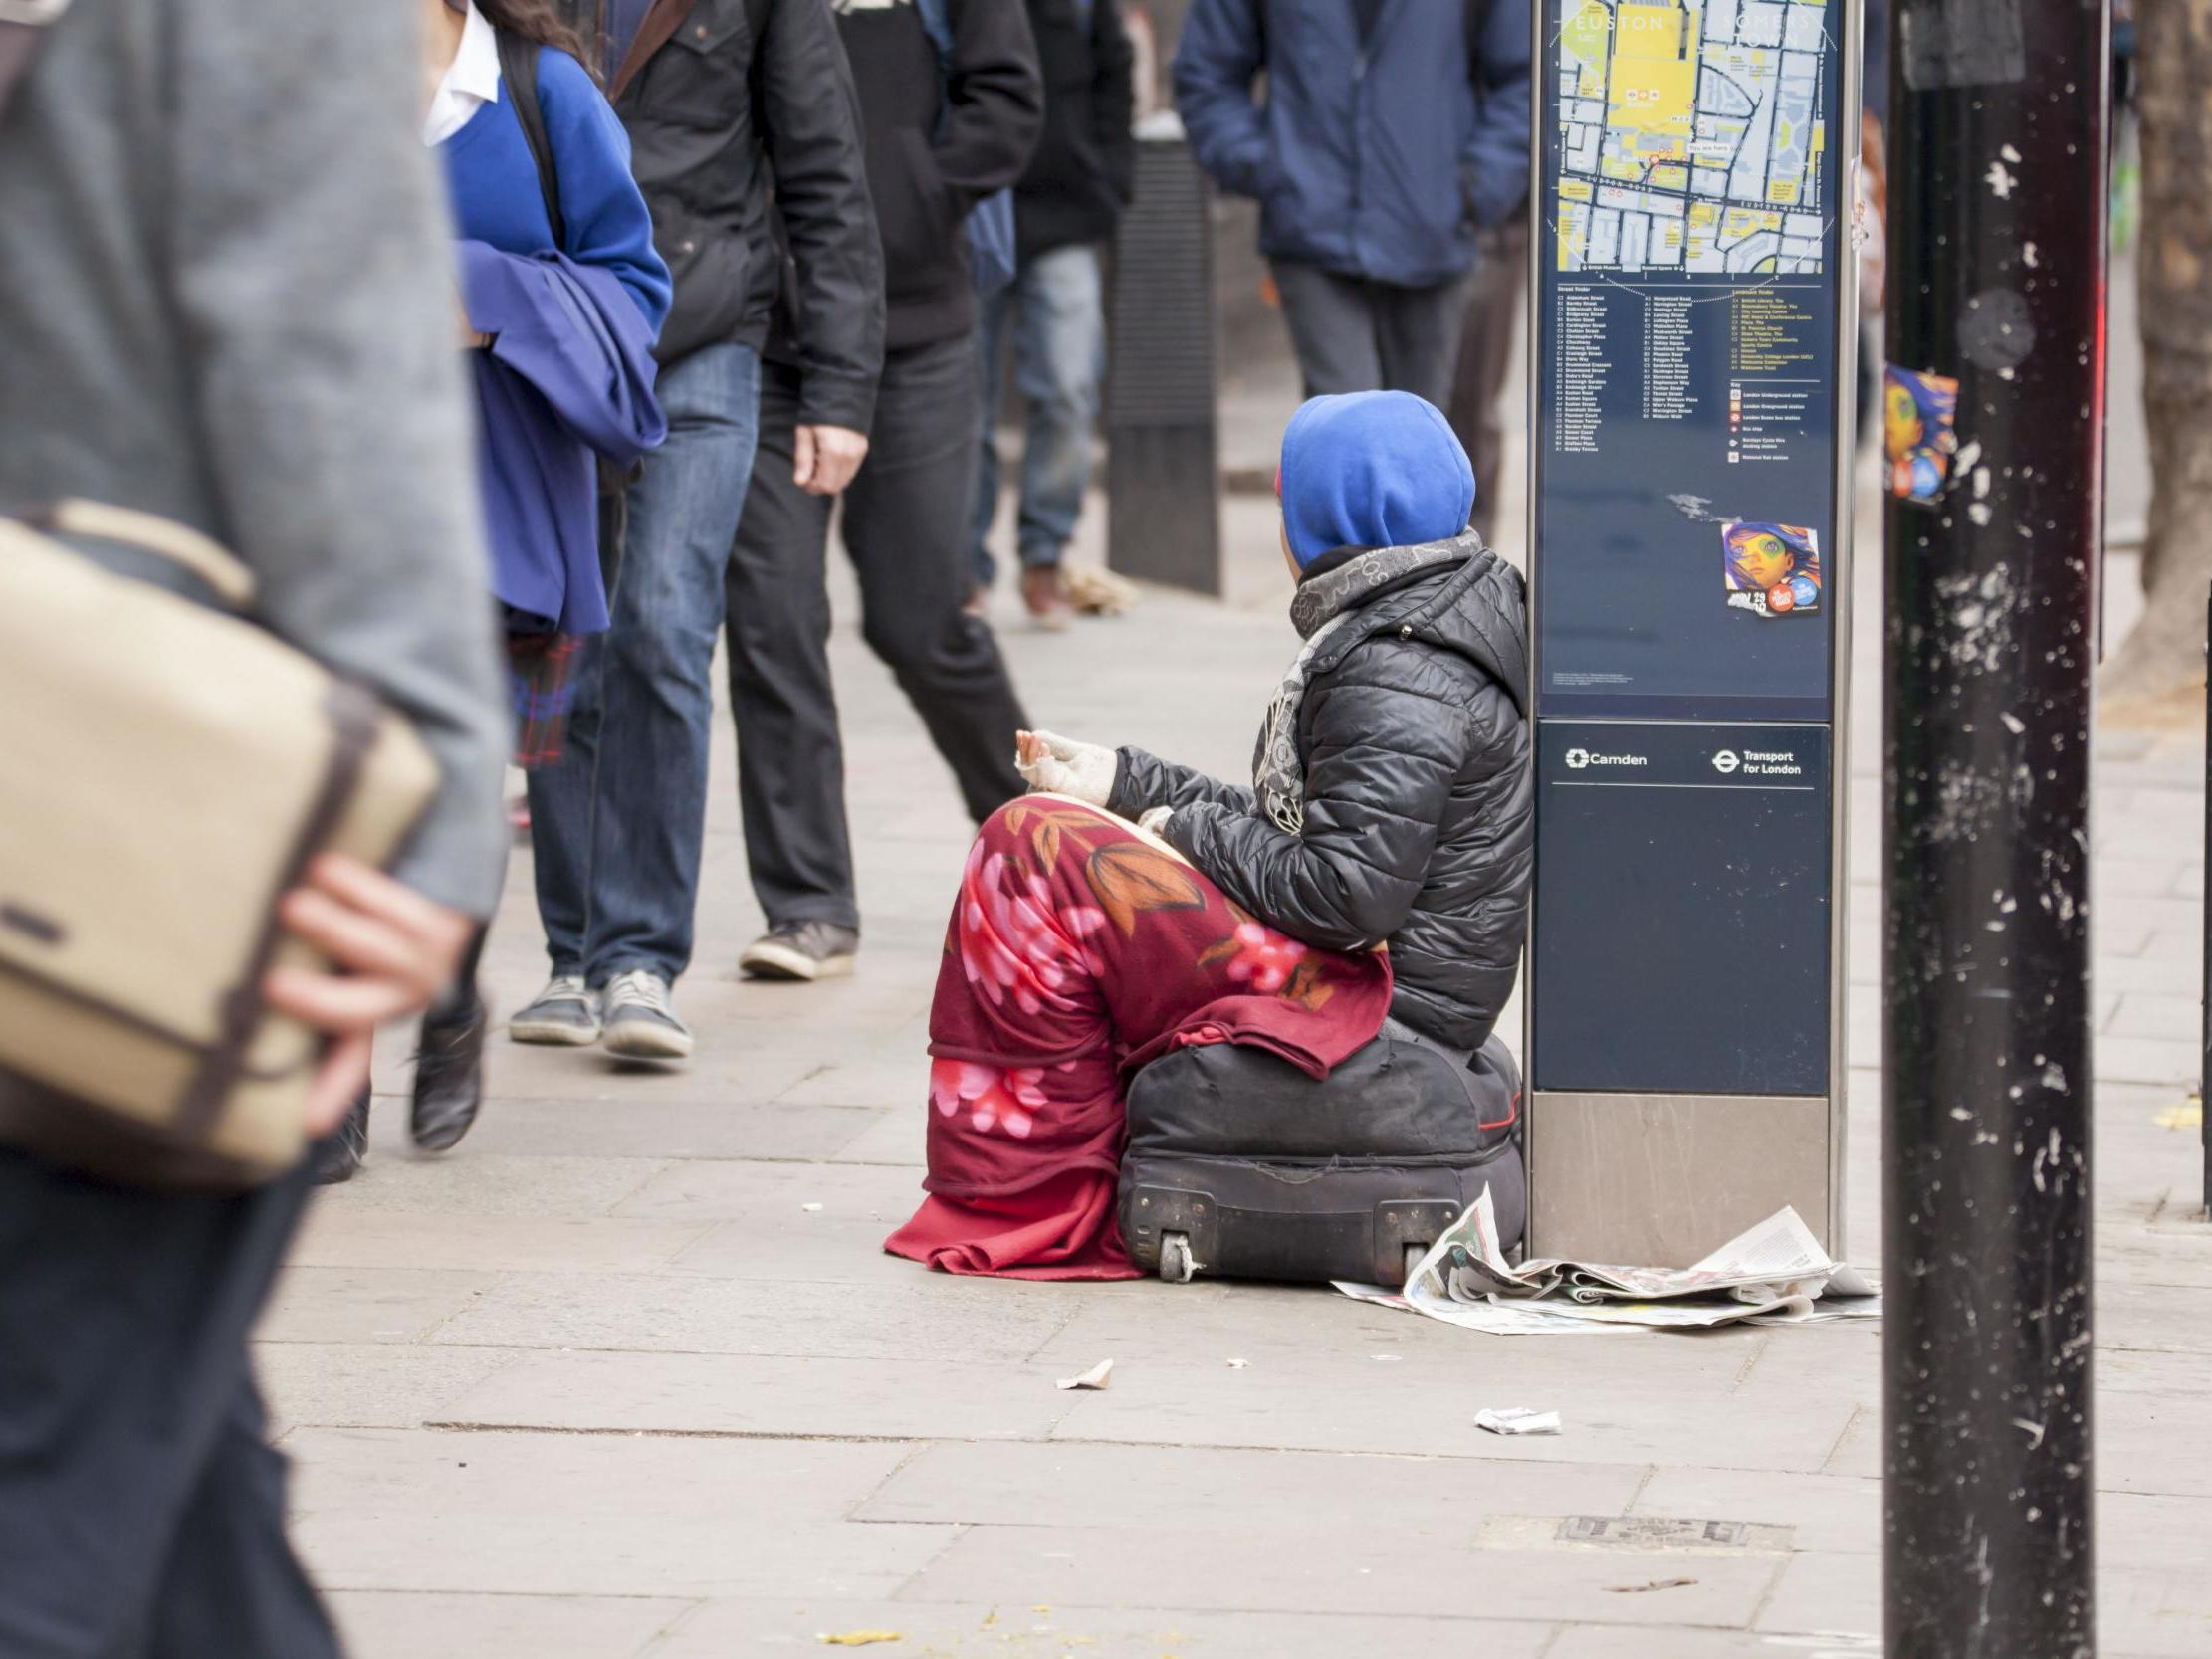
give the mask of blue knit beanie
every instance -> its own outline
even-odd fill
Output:
[[[1448,538],[1467,528],[1476,485],[1467,456],[1442,414],[1421,397],[1397,390],[1319,396],[1304,403],[1285,427],[1277,486],[1290,550],[1301,567],[1334,548],[1409,545]]]

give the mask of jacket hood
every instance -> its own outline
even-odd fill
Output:
[[[1301,568],[1335,550],[1430,543],[1449,538],[1467,526],[1476,495],[1475,477],[1464,451],[1442,414],[1420,397],[1401,391],[1371,391],[1314,397],[1303,404],[1287,424],[1282,441],[1278,485],[1286,541]]]
[[[1454,556],[1412,572],[1407,578],[1364,597],[1351,614],[1352,622],[1335,633],[1310,667],[1317,674],[1333,670],[1351,651],[1370,640],[1393,634],[1456,653],[1476,665],[1505,691],[1524,720],[1530,716],[1525,579],[1470,529],[1446,542]]]

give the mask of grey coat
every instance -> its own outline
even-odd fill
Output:
[[[223,540],[258,572],[267,620],[282,636],[377,690],[417,724],[443,767],[444,786],[398,873],[424,894],[481,916],[495,904],[504,830],[497,807],[510,718],[503,712],[456,323],[450,219],[421,131],[421,72],[413,7],[390,0],[82,0],[55,26],[0,124],[0,512],[72,495],[161,514]]]

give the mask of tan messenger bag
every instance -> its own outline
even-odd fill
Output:
[[[324,1049],[317,1032],[264,1006],[260,985],[272,964],[328,965],[279,924],[275,908],[315,854],[330,849],[388,864],[434,792],[438,769],[417,735],[373,696],[252,622],[253,574],[214,542],[165,518],[70,502],[27,521],[0,518],[0,1141],[106,1178],[152,1187],[243,1187],[277,1176],[304,1154],[306,1095]],[[221,610],[104,568],[58,538],[128,545],[190,569],[222,601]]]

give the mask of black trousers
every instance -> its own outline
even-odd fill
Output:
[[[0,1655],[27,1659],[338,1659],[338,1642],[285,1536],[286,1461],[266,1443],[261,1405],[245,1347],[310,1190],[304,1168],[277,1185],[239,1197],[157,1194],[103,1186],[0,1147]]]
[[[1496,544],[1501,492],[1504,431],[1502,414],[1513,339],[1526,278],[1530,224],[1525,210],[1503,224],[1482,230],[1479,241],[1480,256],[1466,288],[1465,312],[1447,416],[1470,459],[1478,487],[1471,522],[1486,541]],[[1525,395],[1517,388],[1512,401],[1517,421],[1524,420]],[[1517,546],[1522,537],[1516,532],[1507,539]]]
[[[1013,765],[1013,732],[1027,724],[990,626],[963,610],[970,593],[979,394],[977,342],[967,334],[886,356],[867,459],[843,497],[842,536],[860,583],[863,636],[906,693],[978,823],[1025,788]],[[824,578],[830,500],[806,494],[791,482],[800,383],[793,368],[764,363],[757,459],[727,582],[729,675],[738,733],[741,804],[751,879],[771,926],[811,919],[858,927],[837,717],[827,655],[830,614]]]

